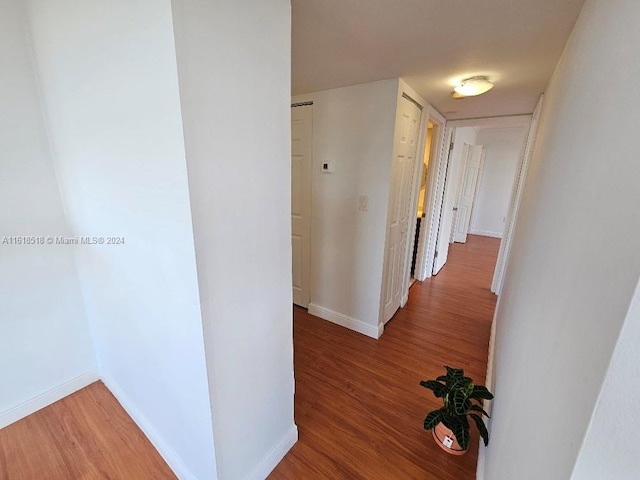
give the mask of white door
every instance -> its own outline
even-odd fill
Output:
[[[465,145],[465,160],[460,194],[458,203],[454,236],[454,242],[465,243],[469,229],[472,211],[479,181],[484,153],[482,145]]]
[[[444,265],[448,257],[448,251],[451,234],[453,218],[454,198],[455,193],[451,193],[456,189],[455,182],[456,179],[451,178],[452,164],[453,138],[447,156],[445,170],[442,203],[438,225],[438,231],[437,235],[432,274],[436,275]]]
[[[402,96],[398,106],[399,110],[394,143],[394,156],[392,166],[392,176],[390,189],[389,208],[387,227],[387,236],[383,274],[383,322],[390,320],[400,306],[402,298],[402,289],[406,266],[410,221],[415,222],[415,212],[411,212],[410,202],[413,185],[413,178],[421,116],[421,110],[412,102]]]
[[[312,119],[312,106],[300,106],[292,108],[291,135],[292,140],[291,161],[291,187],[292,257],[293,302],[298,305],[307,308],[310,301],[310,267],[311,207]]]

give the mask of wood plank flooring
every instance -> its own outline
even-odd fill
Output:
[[[274,480],[351,479],[385,479],[468,480],[475,478],[477,435],[468,454],[463,457],[448,456],[435,445],[430,434],[421,428],[424,415],[439,404],[428,391],[419,386],[419,381],[441,375],[443,363],[462,368],[478,382],[484,381],[491,321],[496,299],[489,289],[499,244],[499,240],[469,235],[468,244],[453,244],[446,267],[436,277],[412,287],[408,304],[388,323],[381,339],[377,341],[311,316],[303,308],[294,310],[294,334],[296,389],[295,408],[300,440],[269,477]],[[0,431],[0,480],[83,480],[106,479],[120,480],[175,479],[174,475],[157,452],[107,389],[98,382]]]
[[[113,396],[100,381],[89,386],[5,428],[0,430],[0,480],[92,480],[96,479],[129,480],[160,480],[176,478],[159,454]]]
[[[497,297],[489,291],[500,240],[470,235],[467,243],[452,245],[447,264],[437,276],[412,287],[408,304],[386,325],[384,335],[377,341],[311,316],[303,309],[294,307],[295,376],[296,380],[295,413],[300,439],[270,476],[270,480],[331,479],[384,479],[475,480],[478,440],[476,434],[468,454],[462,457],[450,456],[435,445],[430,433],[422,429],[424,414],[440,405],[429,391],[419,386],[419,380],[434,378],[442,373],[444,364],[463,369],[480,384],[485,380],[489,335]]]

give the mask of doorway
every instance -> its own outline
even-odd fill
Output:
[[[310,303],[311,227],[312,146],[312,136],[313,102],[292,104],[291,115],[291,226],[293,303],[307,309]]]
[[[420,177],[420,189],[418,195],[418,199],[416,213],[416,222],[414,227],[414,231],[411,249],[412,254],[409,275],[409,284],[411,287],[416,280],[416,271],[420,271],[420,265],[417,265],[419,247],[421,238],[424,242],[424,236],[425,232],[422,228],[423,220],[425,216],[427,192],[427,181],[429,170],[429,164],[432,152],[432,146],[436,125],[430,118],[428,121],[426,138]]]
[[[432,225],[437,232],[428,252],[426,262],[430,264],[429,274],[437,275],[447,263],[450,246],[454,243],[466,243],[468,234],[494,238],[500,243],[506,232],[514,200],[513,192],[516,188],[530,132],[531,115],[512,117],[451,121],[447,126],[448,151],[443,153],[438,166],[442,174],[441,190],[436,193],[438,200],[434,208],[435,219]]]
[[[389,202],[389,209],[383,271],[382,310],[382,324],[388,322],[402,305],[408,284],[406,273],[409,266],[408,258],[409,242],[414,225],[412,204],[413,188],[417,163],[418,147],[424,107],[403,91],[397,103],[396,124]]]
[[[414,205],[416,216],[415,224],[413,224],[410,268],[406,273],[407,285],[411,285],[416,281],[422,281],[429,277],[431,265],[428,264],[428,248],[436,232],[431,227],[434,205],[437,201],[435,195],[438,183],[441,179],[438,168],[440,158],[444,150],[446,130],[446,120],[434,108],[428,108],[427,115],[427,131],[422,158],[421,169],[418,175],[419,181],[415,186],[416,198]],[[406,303],[407,297],[402,304]]]

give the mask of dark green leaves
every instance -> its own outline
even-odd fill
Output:
[[[488,431],[481,417],[475,414],[471,414],[471,416],[475,423],[484,442],[485,446],[488,446],[489,440],[489,436]]]
[[[466,394],[464,390],[455,390],[453,393],[453,405],[455,414],[460,415],[465,415],[467,409],[465,408],[469,404]]]
[[[470,427],[466,416],[460,416],[456,421],[451,427],[452,430],[456,438],[462,449],[467,449],[469,445],[470,439]]]
[[[461,369],[455,369],[445,365],[445,369],[447,370],[447,378],[451,379],[464,376],[464,371]]]
[[[434,428],[442,421],[443,416],[441,410],[436,410],[431,412],[425,417],[424,424],[424,430],[430,430]]]
[[[494,397],[485,386],[475,385],[473,389],[473,391],[469,397],[470,398],[479,400],[482,399],[486,399],[490,400],[494,398]]]
[[[472,406],[468,409],[471,411],[476,411],[481,413],[489,418],[490,418],[490,416],[484,409],[477,405],[470,405]]]
[[[448,390],[446,385],[434,380],[430,380],[428,381],[420,381],[420,385],[433,391],[434,395],[438,398],[442,398],[446,394]]]
[[[463,370],[445,366],[446,374],[439,376],[434,380],[420,381],[422,386],[431,390],[437,398],[443,398],[443,408],[430,412],[425,419],[424,428],[428,430],[432,429],[441,422],[448,426],[453,432],[460,446],[465,449],[468,447],[470,439],[470,425],[467,417],[471,416],[485,444],[488,445],[489,435],[481,415],[489,416],[482,407],[481,401],[493,399],[493,395],[485,386],[475,385],[470,377],[465,377]],[[479,403],[479,405],[472,403],[472,401]]]

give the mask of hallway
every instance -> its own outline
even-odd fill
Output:
[[[478,442],[475,432],[469,453],[462,457],[449,456],[435,445],[430,433],[423,430],[422,423],[427,412],[439,405],[431,393],[419,385],[420,380],[434,378],[442,373],[444,363],[462,369],[479,383],[484,382],[491,322],[497,298],[489,290],[499,246],[499,239],[469,235],[467,244],[452,244],[447,264],[437,276],[412,287],[408,303],[386,326],[383,336],[377,341],[309,315],[304,309],[294,306],[295,416],[300,439],[270,476],[271,480],[290,479],[389,479],[470,480],[475,478]]]

